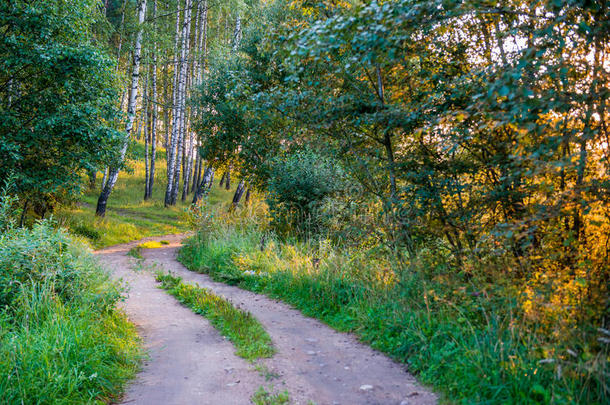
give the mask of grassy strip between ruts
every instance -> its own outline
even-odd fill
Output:
[[[228,300],[213,294],[209,291],[196,285],[182,283],[182,278],[174,276],[170,273],[165,273],[158,272],[156,278],[161,284],[161,288],[165,289],[182,303],[197,313],[209,319],[212,324],[222,335],[227,337],[235,346],[237,355],[251,361],[261,358],[271,357],[275,352],[270,337],[261,324],[249,313],[235,308]]]

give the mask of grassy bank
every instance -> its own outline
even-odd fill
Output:
[[[180,253],[180,260],[192,270],[209,274],[216,280],[281,299],[337,329],[356,333],[363,341],[405,363],[423,382],[431,384],[453,402],[468,404],[512,403],[601,404],[608,402],[608,351],[590,348],[584,340],[573,340],[569,346],[552,336],[536,333],[536,327],[523,318],[517,291],[499,283],[457,282],[434,275],[434,254],[406,270],[375,248],[355,250],[333,247],[328,241],[306,242],[283,240],[263,230],[265,222],[242,212],[241,218],[224,216],[219,210],[216,218],[202,224],[203,230],[189,240]]]
[[[84,246],[71,240],[64,231],[54,229],[49,222],[42,222],[29,229],[7,229],[0,238],[0,402],[9,404],[60,403],[109,403],[119,398],[127,380],[133,377],[138,368],[140,352],[136,331],[116,305],[124,291],[120,285],[110,280],[106,272],[98,266]]]

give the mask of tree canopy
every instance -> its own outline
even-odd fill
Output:
[[[114,121],[120,116],[115,101],[117,94],[113,71],[114,61],[95,40],[95,29],[100,17],[96,1],[67,2],[58,0],[41,2],[14,1],[4,2],[0,5],[0,22],[3,32],[0,42],[1,67],[0,76],[0,155],[0,176],[5,179],[12,176],[18,193],[25,199],[38,203],[42,212],[46,210],[45,206],[58,196],[77,192],[82,183],[80,177],[84,171],[97,170],[109,159],[119,134],[114,128]]]

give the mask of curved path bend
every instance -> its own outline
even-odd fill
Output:
[[[123,305],[130,319],[137,327],[148,354],[142,370],[127,389],[123,403],[149,405],[233,405],[250,404],[250,397],[261,386],[278,391],[288,390],[293,404],[342,405],[428,405],[437,403],[437,397],[407,373],[404,366],[361,343],[353,335],[337,332],[316,320],[307,317],[285,304],[254,293],[213,281],[206,275],[191,272],[175,259],[184,234],[150,238],[103,249],[96,252],[100,262],[112,271],[114,277],[121,278],[129,284],[129,294]],[[254,365],[235,355],[232,344],[221,336],[205,318],[195,314],[158,287],[153,274],[137,265],[136,260],[126,255],[128,251],[144,241],[165,239],[171,243],[161,248],[141,250],[146,264],[174,272],[188,282],[194,282],[230,300],[239,307],[252,313],[263,325],[270,335],[277,350],[272,358],[259,361],[265,371],[255,370]]]

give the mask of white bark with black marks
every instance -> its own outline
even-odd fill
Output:
[[[129,99],[127,114],[127,121],[125,131],[125,138],[119,154],[119,163],[123,162],[126,154],[130,136],[132,131],[135,117],[137,96],[138,92],[141,55],[141,48],[143,29],[146,13],[146,0],[141,0],[138,4],[138,17],[139,27],[135,39],[131,80]],[[108,199],[118,178],[119,171],[119,167],[113,167],[109,169],[108,179],[98,199],[96,210],[96,215],[101,217],[105,216]]]
[[[156,159],[157,126],[157,113],[158,109],[157,104],[157,64],[156,43],[153,47],[152,60],[152,72],[151,76],[152,80],[151,87],[152,87],[151,92],[152,99],[151,100],[151,125],[150,140],[151,146],[150,167],[150,171],[146,187],[145,199],[151,198],[153,189],[155,173]],[[157,0],[153,0],[153,19],[156,25]]]

